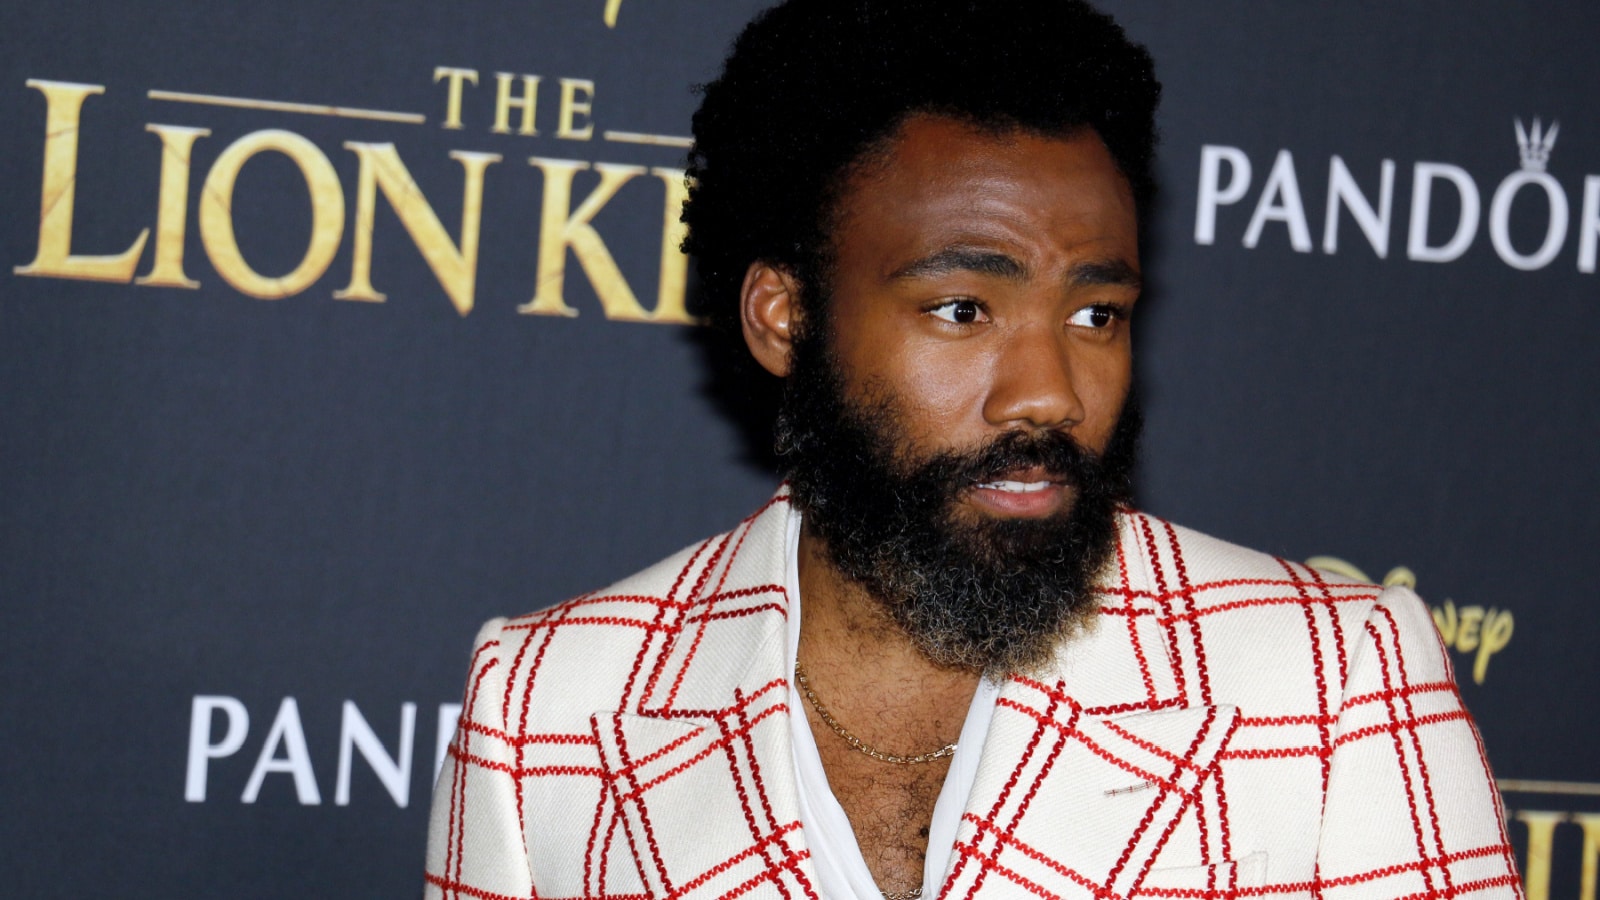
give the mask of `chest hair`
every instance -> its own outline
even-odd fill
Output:
[[[816,733],[819,751],[832,791],[847,815],[868,868],[881,890],[899,892],[921,885],[933,811],[949,767],[950,758],[912,765],[886,764],[848,748],[831,732]]]

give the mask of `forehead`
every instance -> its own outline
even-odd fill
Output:
[[[892,271],[895,262],[955,245],[989,246],[1026,256],[1080,255],[1083,251],[1118,257],[1137,267],[1137,215],[1131,188],[1101,139],[1090,128],[1064,135],[1047,135],[1027,130],[981,128],[954,118],[931,115],[913,116],[846,180],[836,208],[834,240],[838,263],[855,262]]]

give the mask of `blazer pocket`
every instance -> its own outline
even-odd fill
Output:
[[[1213,865],[1163,868],[1151,869],[1131,896],[1146,898],[1184,898],[1196,896],[1196,891],[1206,895],[1227,895],[1238,889],[1264,886],[1266,880],[1267,856],[1266,852],[1256,852],[1236,860],[1228,860]]]

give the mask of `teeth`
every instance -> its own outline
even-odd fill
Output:
[[[979,488],[997,490],[1012,493],[1023,493],[1041,491],[1051,486],[1051,482],[1047,481],[1031,482],[1023,482],[1007,480],[989,482],[980,484]]]

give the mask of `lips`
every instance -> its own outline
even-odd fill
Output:
[[[1055,482],[1047,481],[1026,482],[1011,480],[1001,480],[981,483],[976,486],[981,489],[1001,491],[1007,493],[1023,494],[1041,491],[1053,486]]]
[[[1000,477],[976,483],[978,489],[996,490],[1011,493],[1028,493],[1040,491],[1065,483],[1066,479],[1054,473],[1044,466],[1032,466],[995,473]]]
[[[1034,517],[1050,515],[1060,511],[1069,500],[1064,478],[1054,475],[1044,467],[1030,467],[998,473],[1001,477],[975,482],[968,496],[972,502],[994,514],[1006,517]]]

